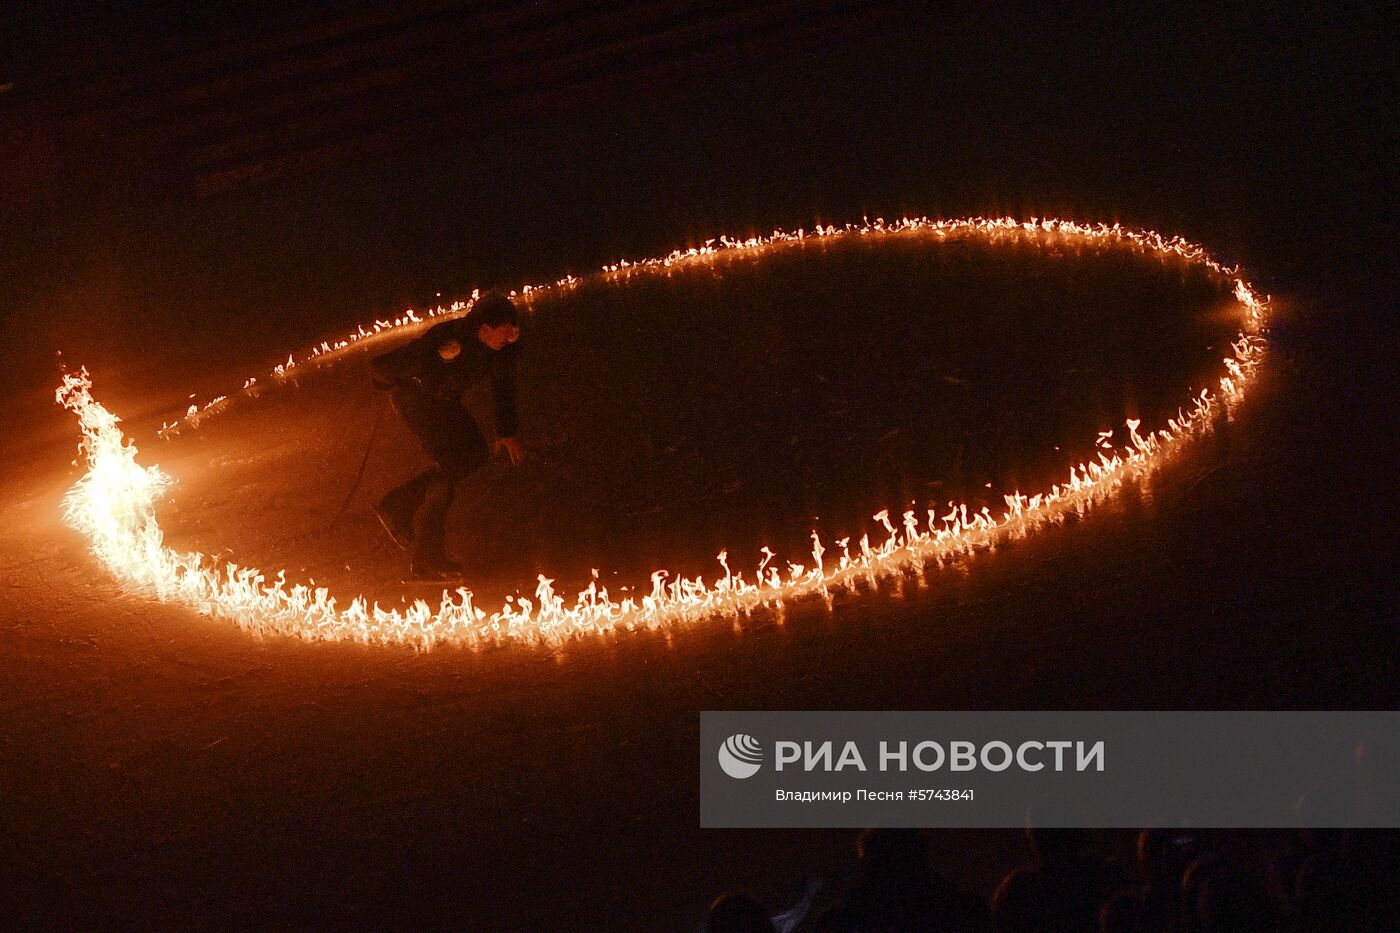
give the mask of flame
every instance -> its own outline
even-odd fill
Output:
[[[1125,440],[1115,445],[1112,432],[1101,432],[1095,442],[1095,458],[1072,467],[1066,480],[1034,494],[1010,493],[999,513],[950,502],[947,509],[906,510],[897,524],[886,509],[873,517],[885,534],[878,544],[862,535],[854,554],[848,537],[828,549],[814,529],[810,564],[783,562],[768,547],[751,578],[731,569],[727,550],[716,555],[723,573],[712,582],[655,571],[647,594],[611,596],[594,571],[590,584],[569,602],[553,589],[554,580],[539,574],[531,599],[515,595],[491,612],[475,605],[469,588],[444,591],[436,607],[423,600],[387,610],[359,595],[343,605],[326,588],[287,582],[285,570],[273,574],[166,547],[154,510],[173,481],[157,467],[137,464],[137,447],[123,436],[118,418],[93,397],[87,371],[65,375],[55,398],[78,417],[88,470],[64,497],[66,520],[86,536],[97,559],[132,590],[232,621],[249,630],[324,639],[430,646],[447,643],[475,646],[505,639],[554,643],[580,634],[651,628],[720,615],[732,615],[813,595],[830,601],[832,591],[915,571],[997,545],[1084,510],[1161,465],[1180,446],[1209,428],[1218,413],[1240,401],[1268,349],[1262,333],[1269,305],[1233,268],[1217,262],[1201,246],[1156,232],[1054,220],[905,218],[888,225],[884,220],[738,240],[723,237],[660,258],[604,265],[602,277],[656,272],[722,255],[754,253],[814,238],[868,237],[921,232],[939,236],[1059,238],[1136,248],[1163,258],[1176,257],[1204,268],[1232,287],[1244,317],[1215,388],[1203,389],[1157,430],[1141,433],[1139,420],[1127,420]],[[474,291],[470,300],[367,325],[274,367],[269,382],[379,335],[420,327],[435,318],[465,313],[480,296]],[[263,384],[253,376],[238,395],[216,398],[162,429],[162,435],[197,425],[241,397],[253,397]],[[582,280],[570,275],[548,285],[522,287],[511,295],[527,298],[574,287]]]

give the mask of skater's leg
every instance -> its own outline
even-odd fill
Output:
[[[389,491],[379,501],[379,505],[382,510],[396,517],[401,517],[406,525],[411,526],[413,517],[423,503],[426,494],[433,478],[434,469],[429,469]]]
[[[489,459],[489,449],[480,429],[467,411],[457,403],[434,405],[431,415],[410,423],[425,450],[436,462],[437,466],[429,472],[415,526],[414,569],[446,568],[450,566],[444,547],[446,521],[457,487],[464,478],[479,469]]]
[[[418,511],[414,527],[415,531],[413,562],[415,569],[428,569],[448,564],[444,548],[445,526],[460,477],[449,471],[438,468],[431,471],[422,506]]]
[[[405,550],[410,548],[415,537],[414,516],[419,509],[433,480],[434,470],[430,469],[391,490],[372,507],[382,527],[396,545]]]
[[[489,458],[489,450],[480,429],[470,414],[460,403],[436,398],[420,390],[404,388],[395,390],[392,397],[395,406],[427,455],[440,467],[456,473],[459,479],[478,469]]]

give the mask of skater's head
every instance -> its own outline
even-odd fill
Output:
[[[480,297],[470,312],[470,319],[476,324],[478,339],[491,350],[499,350],[519,339],[520,334],[518,310],[508,296],[498,292],[493,292]]]

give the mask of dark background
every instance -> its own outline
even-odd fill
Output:
[[[395,5],[392,15],[366,3],[297,5],[7,4],[14,87],[0,96],[5,124],[6,295],[11,373],[44,371],[56,345],[94,367],[110,356],[195,377],[233,334],[253,345],[299,346],[352,322],[483,284],[541,279],[714,236],[875,216],[1014,213],[1115,220],[1191,235],[1264,277],[1380,305],[1388,273],[1386,169],[1392,148],[1383,16],[1302,5],[1193,10],[1151,4],[1106,13],[980,5],[921,13],[917,4],[639,4],[632,17],[586,4]],[[180,341],[151,339],[174,329]]]
[[[803,872],[845,858],[845,834],[698,832],[693,826],[696,711],[705,708],[1395,707],[1394,369],[1393,20],[1377,7],[1140,4],[1119,11],[868,3],[406,4],[221,4],[13,3],[0,12],[7,53],[0,63],[4,456],[7,460],[4,793],[6,891],[24,917],[193,924],[287,921],[300,925],[445,918],[490,928],[675,928],[718,889],[748,882],[776,901],[794,898]],[[712,237],[906,213],[942,216],[1007,213],[1115,221],[1187,235],[1242,263],[1279,302],[1265,406],[1204,466],[1190,464],[1153,519],[1119,518],[1090,538],[1058,533],[1017,556],[1035,571],[994,558],[913,610],[896,599],[836,625],[696,634],[679,655],[648,638],[574,648],[561,660],[512,649],[479,657],[384,655],[354,647],[260,641],[119,595],[60,530],[34,531],[73,441],[67,418],[50,405],[57,350],[91,368],[114,408],[138,416],[223,389],[285,354],[366,319],[485,285],[539,280]],[[1015,833],[940,836],[943,868],[982,888],[1016,855]]]

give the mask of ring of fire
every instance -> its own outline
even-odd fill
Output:
[[[811,595],[829,598],[832,590],[922,569],[1027,534],[1070,513],[1080,512],[1161,465],[1174,450],[1209,428],[1220,411],[1241,400],[1268,350],[1263,333],[1269,304],[1235,268],[1223,265],[1198,244],[1150,231],[1047,219],[973,218],[954,220],[907,218],[887,225],[884,220],[737,240],[724,237],[659,258],[606,265],[597,275],[608,277],[650,273],[733,254],[756,254],[813,238],[876,237],[919,232],[940,238],[975,237],[992,243],[1009,236],[1044,243],[1056,239],[1113,245],[1197,264],[1233,290],[1243,320],[1214,389],[1203,389],[1161,427],[1141,434],[1139,421],[1126,421],[1126,441],[1116,447],[1101,438],[1097,458],[1071,467],[1066,481],[1034,494],[1008,493],[1002,514],[954,505],[947,510],[906,511],[897,522],[884,510],[873,517],[888,533],[883,542],[838,540],[829,549],[814,530],[808,564],[780,563],[768,548],[751,578],[730,569],[726,551],[717,556],[723,575],[712,582],[654,571],[647,595],[613,598],[595,579],[569,603],[553,590],[553,580],[539,574],[532,598],[510,597],[493,612],[477,607],[468,588],[445,591],[436,607],[421,599],[406,607],[384,608],[358,596],[343,605],[323,587],[287,582],[284,570],[273,574],[167,548],[154,511],[172,481],[157,467],[137,464],[137,450],[118,427],[119,419],[94,399],[87,371],[65,375],[55,398],[78,417],[87,471],[64,496],[65,519],[87,538],[94,554],[120,582],[137,592],[233,621],[248,630],[311,638],[430,646],[447,643],[472,646],[504,640],[555,642],[580,634],[648,628],[745,611]],[[276,366],[265,380],[276,384],[299,367],[320,363],[376,337],[420,327],[438,317],[466,313],[477,294],[471,300],[373,323]],[[242,398],[255,398],[264,384],[250,377],[239,392],[191,408],[182,419],[162,426],[162,437],[195,426]],[[582,280],[570,275],[544,286],[526,285],[511,294],[525,299],[573,288]]]

